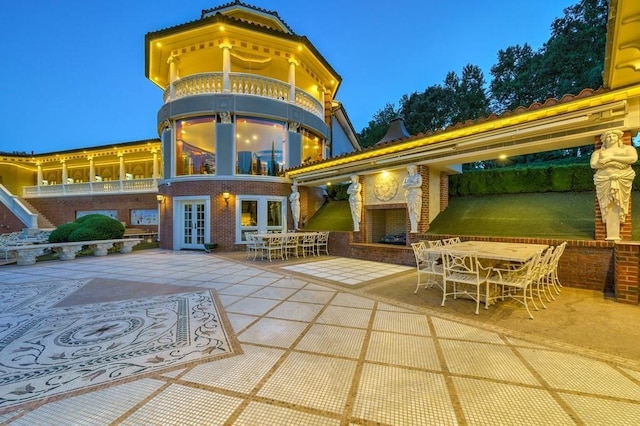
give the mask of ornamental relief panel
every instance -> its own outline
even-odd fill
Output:
[[[365,181],[365,205],[405,203],[404,193],[401,184],[406,174],[406,169],[396,169],[398,170],[385,171],[366,176]]]

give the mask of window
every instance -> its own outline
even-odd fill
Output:
[[[310,161],[323,160],[323,146],[322,139],[318,136],[304,129],[301,131],[302,137],[302,156],[301,160],[303,164]]]
[[[176,123],[176,175],[215,174],[215,117],[197,117],[199,118],[181,120]]]
[[[242,242],[246,241],[245,233],[253,231],[265,232],[272,231],[281,232],[285,230],[286,216],[286,199],[282,197],[238,196],[239,210],[239,215],[237,219],[238,224],[237,228],[238,232],[236,239]]]
[[[286,131],[285,124],[281,122],[252,118],[237,118],[236,123],[236,174],[243,174],[277,176],[283,173],[286,157],[285,153]]]

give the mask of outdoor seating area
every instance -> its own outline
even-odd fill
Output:
[[[255,232],[248,232],[245,234],[247,242],[246,248],[247,254],[247,259],[258,260],[256,259],[273,261],[275,259],[286,260],[293,257],[299,258],[300,257],[328,255],[328,231],[323,231],[319,232],[269,232],[265,233]]]
[[[15,254],[13,251],[8,249],[9,247],[26,245],[31,244],[39,244],[48,242],[50,231],[40,231],[32,235],[28,235],[23,232],[14,232],[2,234],[0,236],[0,253],[5,261]]]
[[[484,302],[485,310],[498,301],[513,300],[523,305],[529,317],[533,319],[530,307],[537,311],[540,307],[546,309],[545,301],[551,303],[560,292],[562,286],[559,281],[557,272],[559,261],[566,247],[566,241],[554,247],[541,244],[509,243],[478,241],[461,241],[457,238],[424,242],[412,243],[418,275],[418,281],[415,294],[422,284],[420,276],[427,275],[426,288],[437,286],[442,290],[442,307],[450,295],[454,300],[459,297],[472,299],[475,303],[475,314],[479,314],[480,303]]]

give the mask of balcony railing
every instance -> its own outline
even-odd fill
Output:
[[[186,97],[204,94],[227,93],[265,97],[289,103],[293,103],[303,109],[323,119],[324,115],[323,105],[311,95],[299,89],[295,89],[295,99],[290,100],[290,84],[274,79],[252,74],[236,73],[229,73],[229,92],[225,92],[223,85],[223,73],[203,73],[191,75],[175,81],[164,91],[164,103]]]
[[[132,180],[124,180],[80,183],[52,185],[28,186],[23,188],[23,198],[46,197],[73,195],[89,195],[110,194],[133,193],[142,193],[157,192],[158,188],[158,179],[136,179]]]

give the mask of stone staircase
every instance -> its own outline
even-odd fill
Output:
[[[18,197],[19,201],[26,207],[31,211],[31,213],[37,214],[37,221],[38,229],[53,229],[57,227],[52,223],[40,212],[31,204],[25,199],[21,197]]]

